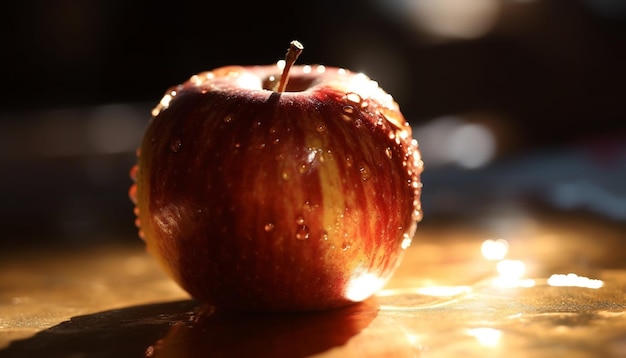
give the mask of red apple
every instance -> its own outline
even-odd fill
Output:
[[[148,249],[177,283],[199,301],[230,310],[282,311],[322,310],[343,306],[366,299],[383,286],[395,271],[412,239],[421,216],[420,202],[422,161],[410,127],[393,98],[366,75],[335,67],[292,65],[302,46],[293,41],[282,74],[280,64],[247,67],[229,66],[194,75],[187,81],[168,90],[153,112],[138,153],[138,162],[131,172],[134,180],[130,195],[136,204],[137,224]]]

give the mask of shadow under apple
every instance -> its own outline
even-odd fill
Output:
[[[8,347],[0,351],[0,358],[27,357],[143,357],[251,356],[300,357],[322,352],[343,344],[366,327],[377,315],[378,307],[374,302],[368,301],[344,308],[329,311],[302,313],[231,313],[209,312],[194,300],[184,300],[171,302],[129,307],[74,317],[67,321],[40,332],[29,338],[12,342]]]
[[[351,338],[368,326],[377,315],[379,306],[370,300],[344,308],[326,311],[301,313],[218,313],[198,316],[188,322],[178,321],[163,338],[147,349],[146,355],[152,357],[197,357],[201,356],[222,357],[251,357],[255,356],[272,357],[303,357],[319,353],[344,344]]]

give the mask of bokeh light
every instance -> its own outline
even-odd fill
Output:
[[[414,127],[415,136],[419,141],[425,163],[432,167],[452,164],[465,169],[476,169],[484,166],[493,160],[497,152],[497,144],[494,132],[485,125],[480,123],[468,123],[464,118],[457,116],[444,116],[432,120],[423,125]]]

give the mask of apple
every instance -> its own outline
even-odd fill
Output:
[[[137,225],[148,250],[176,282],[198,301],[226,310],[263,311],[306,311],[331,309],[362,301],[371,296],[388,281],[400,263],[405,249],[409,246],[421,217],[420,203],[422,162],[419,149],[410,127],[393,98],[366,75],[341,68],[319,65],[293,65],[303,48],[299,42],[292,41],[285,60],[274,65],[228,66],[197,74],[181,84],[170,88],[153,111],[138,151],[138,161],[131,171],[130,197],[136,205]]]

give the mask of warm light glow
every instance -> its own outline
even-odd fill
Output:
[[[428,287],[417,288],[417,293],[423,295],[437,297],[450,297],[470,293],[472,289],[468,286],[432,286]]]
[[[160,112],[168,108],[169,104],[172,99],[176,94],[177,93],[173,90],[171,94],[165,94],[162,98],[157,106],[153,109],[151,113],[153,116],[157,116]]]
[[[397,107],[392,96],[384,91],[379,85],[378,82],[371,79],[364,73],[356,73],[350,80],[350,81],[345,89],[347,93],[352,93],[357,94],[360,98],[359,102],[351,101],[355,104],[363,104],[363,100],[372,98],[377,100],[384,108],[394,109]]]
[[[481,246],[481,250],[482,254],[487,260],[491,260],[495,261],[504,259],[508,253],[509,246],[507,241],[502,239],[495,240],[489,239],[485,240]]]
[[[531,279],[524,279],[521,277],[525,274],[526,267],[523,261],[517,260],[503,260],[497,263],[497,270],[500,275],[493,280],[493,285],[502,288],[525,287],[527,288],[535,286],[535,280]]]
[[[382,287],[384,285],[385,281],[377,276],[378,275],[368,273],[353,278],[350,282],[344,296],[348,299],[352,301],[358,302],[363,300],[367,298]]]
[[[500,277],[495,277],[492,282],[494,286],[502,288],[527,288],[534,287],[536,284],[535,280],[531,279],[520,279]]]
[[[286,64],[286,61],[283,59],[279,60],[278,60],[276,64],[279,70],[283,70]]]
[[[452,297],[465,294],[472,292],[471,286],[426,286],[425,287],[394,289],[387,289],[380,291],[376,294],[379,297],[388,297],[398,295],[420,295],[434,297]]]
[[[409,344],[411,346],[415,347],[419,349],[421,346],[420,342],[421,338],[420,336],[412,333],[405,332],[406,337]]]
[[[262,83],[261,79],[257,76],[250,73],[244,72],[239,75],[237,79],[237,81],[238,85],[242,88],[254,90],[261,89],[262,87]]]
[[[201,85],[204,81],[204,79],[200,76],[196,74],[194,75],[192,75],[189,80],[191,82],[195,85],[197,86]]]
[[[481,345],[491,347],[498,345],[502,336],[502,331],[497,329],[485,327],[469,329],[466,331],[468,335],[476,338]]]
[[[562,287],[579,287],[584,288],[597,289],[602,287],[604,283],[602,280],[592,279],[572,273],[566,275],[562,274],[554,274],[547,280],[547,284],[551,286]]]
[[[517,260],[501,260],[497,265],[497,270],[501,277],[512,278],[518,279],[522,277],[525,272],[525,265],[523,261]]]

